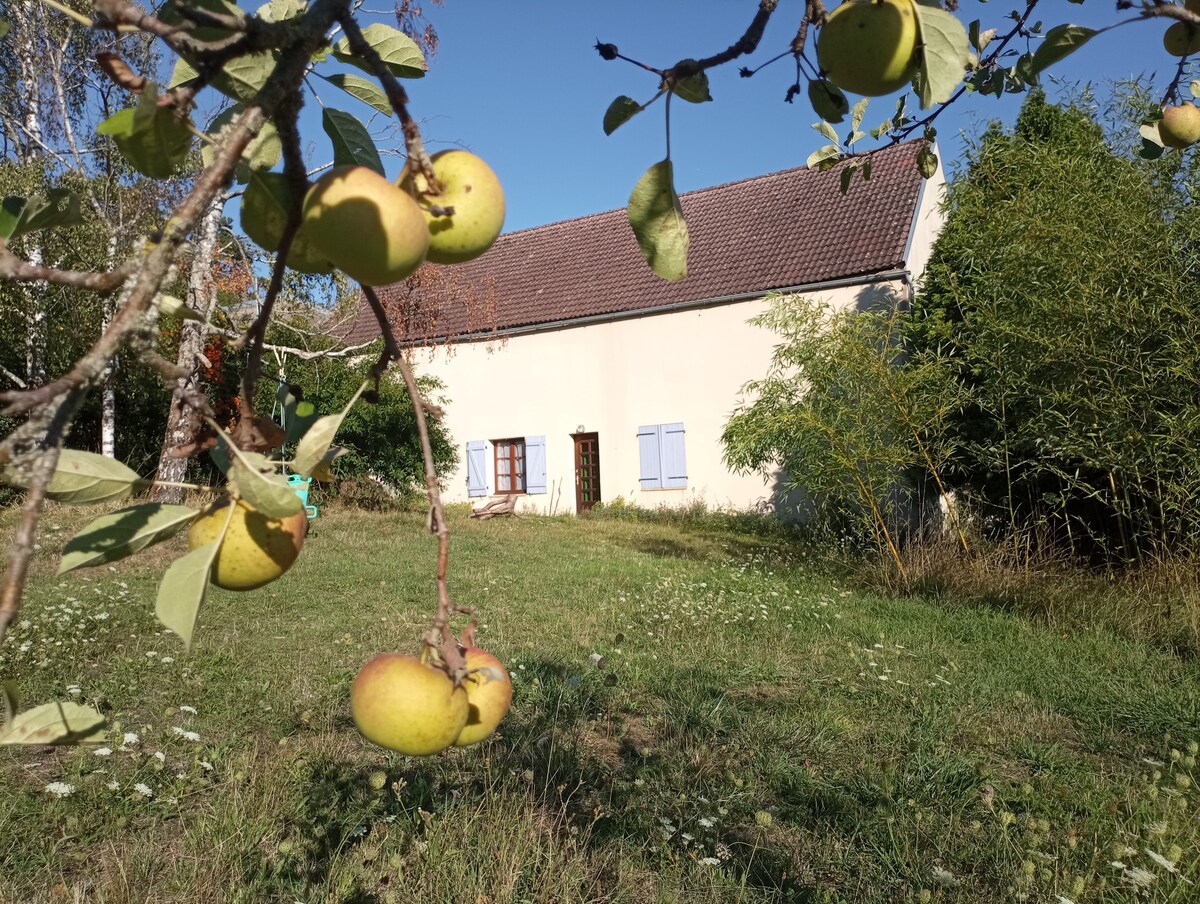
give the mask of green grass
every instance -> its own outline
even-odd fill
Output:
[[[479,609],[480,641],[507,662],[515,681],[514,707],[491,742],[422,760],[393,756],[360,740],[348,716],[348,687],[358,666],[378,650],[412,650],[432,612],[434,543],[416,515],[368,515],[324,512],[293,571],[261,592],[211,594],[190,656],[151,616],[157,575],[178,548],[170,544],[116,567],[55,578],[54,530],[46,533],[21,617],[0,655],[0,676],[17,678],[28,701],[75,698],[102,706],[112,723],[107,757],[92,748],[0,751],[0,902],[467,902],[863,902],[1129,902],[1134,878],[1149,882],[1140,901],[1187,902],[1200,897],[1200,836],[1195,741],[1200,738],[1200,664],[1105,629],[1033,621],[993,609],[863,593],[782,533],[733,519],[501,519],[480,523],[452,514],[451,591]],[[58,508],[45,521],[65,538],[85,516]],[[44,790],[54,781],[76,788],[62,799]]]

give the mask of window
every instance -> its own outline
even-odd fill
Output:
[[[526,485],[525,474],[525,443],[523,437],[494,441],[496,494],[524,493]]]
[[[640,462],[640,488],[644,490],[682,488],[687,487],[687,477],[684,439],[685,431],[682,422],[638,427]]]
[[[527,436],[492,441],[495,494],[511,494],[516,493],[545,494],[548,489],[545,436]],[[466,472],[469,497],[480,497],[488,495],[487,441],[476,440],[466,443]]]

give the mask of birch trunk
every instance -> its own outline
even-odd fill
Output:
[[[183,322],[177,364],[189,369],[189,375],[178,382],[172,396],[156,480],[171,483],[182,483],[186,477],[187,459],[170,456],[170,452],[194,437],[197,425],[195,412],[184,402],[184,390],[199,380],[199,360],[202,354],[206,337],[206,324],[211,318],[217,299],[212,272],[224,199],[219,197],[202,218],[196,239],[188,286],[188,305],[204,317],[203,322],[188,320]],[[177,487],[161,486],[154,491],[155,501],[178,504],[182,499],[183,490]]]
[[[38,48],[42,5],[36,0],[25,0],[20,4],[21,16],[11,34],[18,63],[21,86],[24,93],[25,107],[21,118],[22,131],[19,153],[23,161],[30,161],[43,153],[41,124],[39,58]],[[44,288],[30,285],[24,288],[25,308],[25,323],[26,381],[31,387],[46,383],[46,312]],[[26,259],[37,267],[43,263],[43,252],[40,242],[31,236],[27,243]]]

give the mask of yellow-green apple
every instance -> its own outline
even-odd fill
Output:
[[[1164,49],[1171,55],[1181,57],[1200,52],[1200,28],[1184,22],[1175,22],[1166,29],[1163,38]]]
[[[396,653],[382,653],[371,659],[359,670],[351,686],[351,713],[360,732],[373,743],[407,755],[419,756],[435,754],[451,745],[463,729],[468,717],[468,702],[466,689],[456,685],[446,672],[411,655]]]
[[[1185,148],[1200,140],[1200,108],[1193,104],[1187,103],[1163,108],[1163,117],[1159,124],[1159,134],[1165,146],[1173,148]]]
[[[469,647],[464,654],[467,670],[464,686],[466,690],[469,707],[466,724],[454,742],[455,746],[470,746],[490,736],[508,710],[511,703],[513,689],[510,677],[503,665],[495,656],[479,648]]]
[[[817,55],[819,64],[830,80],[843,89],[863,96],[879,96],[892,93],[912,80],[916,67],[918,28],[912,0],[846,0],[828,15],[817,36]]]
[[[407,166],[401,178],[401,187],[416,196],[424,214],[430,235],[430,241],[427,259],[433,263],[452,264],[468,261],[484,253],[493,243],[500,233],[505,218],[505,202],[502,187],[494,172],[480,157],[463,150],[446,150],[432,156],[433,170],[442,189],[440,194],[429,196],[427,179]],[[453,209],[454,213],[448,216],[434,216],[433,206]]]
[[[362,166],[347,166],[334,169],[316,181],[305,197],[303,208],[303,228],[308,239],[318,252],[356,281],[373,286],[394,283],[410,275],[424,260],[429,244],[429,235],[422,212],[411,196],[373,170]]]
[[[235,505],[228,528],[218,549],[211,574],[211,582],[222,589],[243,591],[255,589],[277,579],[291,567],[300,553],[306,533],[306,517],[303,512],[281,519],[267,517],[239,498],[235,504],[229,496],[217,500],[191,524],[188,534],[188,544],[190,549],[216,542],[225,524],[229,505]]]

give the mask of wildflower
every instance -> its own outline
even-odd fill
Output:
[[[172,732],[188,741],[197,742],[201,740],[200,736],[197,732],[186,730],[178,726],[172,726]]]
[[[125,747],[133,746],[140,743],[140,738],[137,732],[127,732],[123,734],[122,746]]]
[[[179,711],[185,713],[193,715],[197,714],[197,710],[195,707],[188,705],[182,705],[178,707]]]
[[[93,751],[94,755],[100,757],[106,757],[111,755],[113,751],[108,746],[98,748]]]
[[[160,658],[160,662],[164,664],[169,664],[175,661],[173,657],[168,656]]]
[[[699,825],[704,828],[712,828],[716,822],[713,819],[706,817],[701,817],[698,821]]]
[[[203,770],[207,772],[211,772],[214,770],[214,766],[210,762],[206,761],[201,761],[199,765],[200,765]]]
[[[114,791],[118,790],[122,787],[119,782],[115,780],[111,780],[106,783],[106,787],[110,790]]]
[[[959,884],[958,878],[951,872],[938,865],[934,865],[931,869],[931,879],[936,884],[949,887],[953,887]]]
[[[699,859],[697,862],[702,865],[707,866],[719,866],[721,862],[717,857],[705,857]]]
[[[149,798],[154,796],[154,790],[144,783],[138,783],[133,788],[134,792],[144,797]]]
[[[59,798],[70,796],[76,789],[74,785],[59,781],[55,781],[46,785],[44,791]]]

